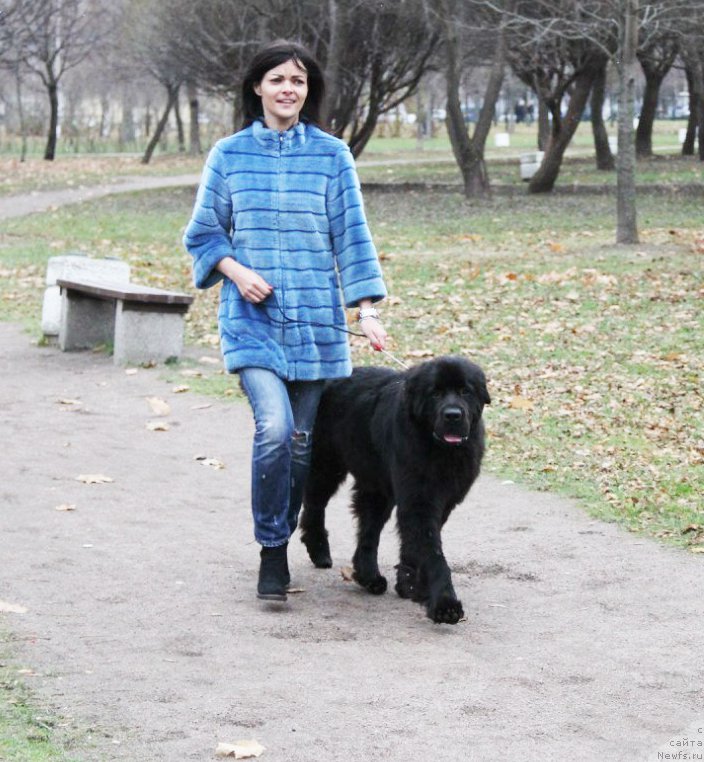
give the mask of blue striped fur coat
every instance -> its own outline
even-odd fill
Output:
[[[193,257],[194,284],[199,288],[208,288],[222,280],[218,321],[225,366],[230,373],[244,367],[268,368],[284,380],[311,380],[349,376],[351,365],[347,334],[330,326],[345,327],[344,305],[350,307],[367,297],[377,302],[387,294],[367,222],[353,159],[346,143],[303,121],[285,132],[273,131],[259,121],[217,143],[207,158],[191,219],[184,234],[184,244]],[[259,306],[243,300],[235,284],[214,268],[227,255],[259,273],[273,288],[273,294]]]

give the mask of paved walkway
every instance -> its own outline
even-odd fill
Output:
[[[590,519],[571,502],[525,491],[485,475],[448,521],[444,544],[468,618],[456,626],[432,625],[420,607],[390,594],[373,598],[340,577],[339,568],[349,563],[354,541],[345,493],[329,509],[334,570],[314,570],[297,539],[292,542],[293,581],[304,590],[277,610],[254,599],[258,547],[252,543],[248,502],[250,415],[245,404],[218,402],[173,389],[189,380],[176,369],[141,369],[130,375],[102,355],[35,347],[16,326],[0,323],[0,424],[3,440],[0,528],[0,600],[24,607],[27,613],[0,613],[0,626],[15,633],[15,661],[33,672],[22,678],[74,728],[93,728],[91,744],[75,754],[81,760],[211,760],[218,743],[254,738],[267,748],[262,759],[278,762],[350,762],[427,760],[658,760],[658,750],[676,754],[683,739],[704,742],[704,638],[701,558],[642,539]],[[384,533],[380,555],[382,569],[392,576],[397,553],[394,530]],[[147,399],[165,399],[171,411],[158,420]],[[96,485],[77,481],[78,475],[104,475],[114,481]],[[148,430],[152,419],[168,422],[169,431]],[[222,470],[202,463],[196,455],[223,461]]]

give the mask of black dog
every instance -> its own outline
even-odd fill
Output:
[[[332,566],[325,522],[325,507],[349,472],[355,479],[352,505],[358,524],[357,548],[353,560],[355,581],[375,595],[386,592],[387,582],[378,569],[377,555],[380,533],[396,504],[401,548],[396,587],[399,596],[426,604],[427,614],[434,622],[457,623],[464,613],[453,588],[450,570],[442,551],[441,530],[451,511],[462,501],[478,475],[484,450],[483,406],[490,403],[484,373],[477,365],[458,357],[444,357],[421,364],[403,373],[383,368],[358,368],[350,377],[329,382],[322,397],[314,430],[311,469],[306,487],[301,521],[302,539],[314,564],[322,569]]]

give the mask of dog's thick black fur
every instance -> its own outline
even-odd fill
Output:
[[[483,406],[490,403],[484,373],[477,365],[459,357],[441,357],[400,373],[384,368],[357,368],[350,377],[329,382],[323,394],[313,434],[312,460],[300,522],[302,539],[315,566],[328,569],[332,563],[325,525],[325,507],[348,473],[354,478],[352,507],[358,524],[357,548],[353,560],[355,581],[375,595],[386,592],[387,582],[378,569],[377,554],[380,534],[395,505],[401,545],[396,587],[397,595],[425,604],[428,616],[435,622],[458,623],[464,612],[455,593],[448,564],[442,552],[441,529],[454,507],[463,500],[478,475],[484,450]]]

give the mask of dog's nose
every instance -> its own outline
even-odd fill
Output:
[[[463,415],[461,408],[455,406],[451,407],[444,408],[443,415],[445,421],[450,422],[456,422],[462,419]]]

